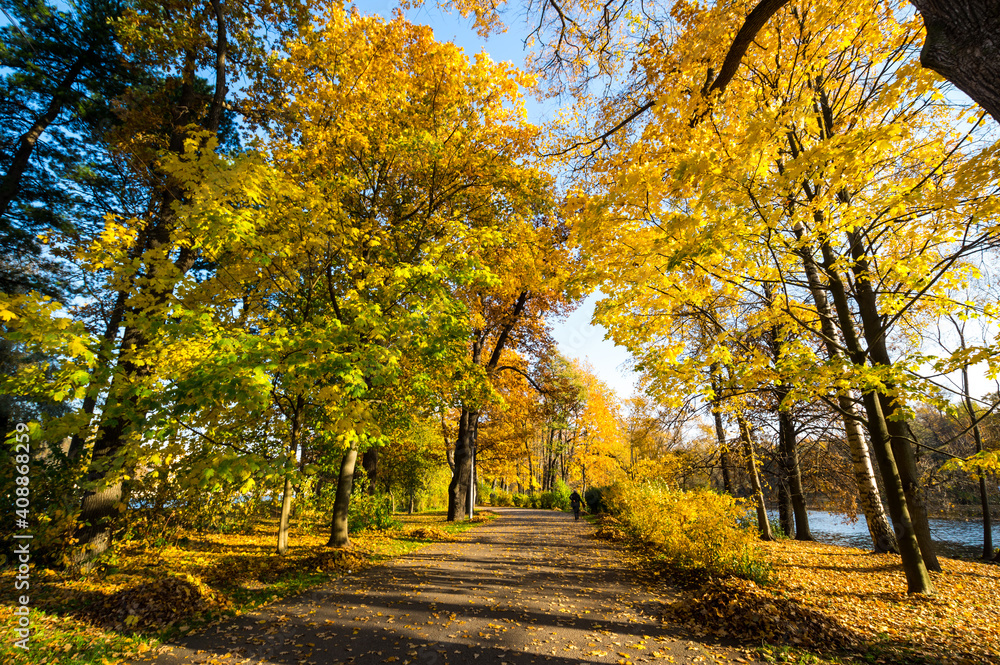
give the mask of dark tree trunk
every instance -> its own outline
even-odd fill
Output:
[[[799,461],[797,450],[797,432],[786,399],[790,392],[789,386],[782,381],[773,389],[777,405],[779,428],[779,447],[781,451],[780,459],[782,463],[782,487],[787,491],[794,515],[795,523],[795,540],[813,541],[808,524],[808,517],[803,494]],[[782,361],[784,340],[780,328],[774,327],[769,330],[769,343],[772,353],[774,366],[778,367]],[[772,305],[773,298],[769,283],[764,285],[764,297],[767,304]],[[788,536],[792,535],[792,531],[787,531]]]
[[[849,394],[837,393],[837,400],[843,420],[845,434],[852,456],[852,466],[859,495],[859,503],[865,516],[875,553],[899,552],[898,544],[882,503],[872,465],[867,443],[864,438],[853,401]],[[839,337],[815,260],[812,247],[805,245],[799,251],[811,294],[819,316],[821,329],[828,358],[835,361],[841,355],[838,346]],[[801,241],[804,234],[799,227],[796,231],[796,237]]]
[[[21,182],[39,138],[57,118],[74,95],[72,88],[84,66],[84,56],[79,56],[57,87],[47,108],[36,120],[32,127],[19,138],[12,160],[0,183],[0,218],[4,215],[20,191]]]
[[[474,491],[470,497],[469,484],[474,472],[475,449],[478,431],[479,412],[463,404],[454,454],[453,476],[449,486],[449,498],[448,521],[466,519],[469,499],[474,499]],[[499,363],[502,352],[509,338],[511,330],[517,325],[529,299],[529,291],[522,291],[514,302],[506,320],[501,327],[492,351],[485,363],[484,368],[488,377],[492,377]],[[475,330],[472,346],[472,363],[477,364],[481,363],[486,336],[482,330]]]
[[[546,457],[546,464],[542,490],[545,492],[552,491],[555,477],[555,463],[557,457],[555,447],[555,443],[556,429],[552,428],[550,432]]]
[[[459,422],[458,437],[456,441],[454,458],[455,464],[453,475],[449,487],[448,521],[456,521],[467,519],[470,481],[472,476],[476,426],[479,417],[479,413],[463,406]]]
[[[87,569],[94,558],[104,553],[110,545],[113,530],[127,503],[127,487],[122,479],[109,484],[105,479],[114,472],[115,458],[126,442],[130,430],[136,423],[136,417],[113,412],[121,410],[131,414],[140,414],[139,401],[131,389],[135,383],[141,385],[149,372],[149,367],[134,365],[129,358],[130,349],[145,347],[146,338],[136,327],[126,327],[119,351],[118,370],[113,378],[106,402],[110,405],[118,405],[118,408],[106,408],[93,448],[87,478],[88,482],[97,485],[96,489],[86,491],[81,500],[81,509],[74,537],[80,545],[71,556],[71,564]]]
[[[887,506],[892,520],[906,578],[909,593],[933,593],[933,586],[921,553],[915,530],[909,513],[904,490],[889,441],[889,435],[879,401],[870,390],[862,395],[872,447],[882,476],[885,489]],[[866,354],[860,343],[847,297],[845,285],[837,268],[836,257],[830,245],[825,242],[821,244],[823,264],[846,349],[853,363],[861,367],[865,364]]]
[[[910,0],[920,13],[926,28],[926,39],[920,55],[921,65],[940,74],[969,96],[992,116],[996,122],[1000,122],[1000,4],[993,0]]]
[[[927,513],[921,490],[916,463],[910,442],[912,435],[901,405],[897,405],[889,396],[895,386],[887,385],[878,395],[881,410],[890,439],[889,442],[906,498],[907,505],[925,565],[930,570],[940,572],[941,568],[936,556],[934,543],[931,538]],[[879,313],[876,293],[870,279],[871,273],[861,238],[857,231],[847,233],[853,259],[852,270],[855,276],[855,297],[858,304],[863,334],[868,345],[868,355],[873,365],[893,366],[885,344],[887,331],[882,324],[883,319]]]
[[[936,555],[936,547],[931,537],[929,520],[913,449],[910,442],[916,440],[907,421],[898,419],[895,412],[898,408],[891,397],[879,392],[878,397],[886,423],[886,427],[890,437],[890,444],[904,489],[907,504],[924,561],[929,571],[941,572],[941,567]]]
[[[809,528],[808,515],[803,493],[799,460],[797,453],[797,432],[791,414],[783,409],[779,413],[779,435],[783,452],[783,459],[786,465],[786,476],[788,480],[789,497],[795,519],[795,539],[802,541],[813,541]]]
[[[720,467],[722,478],[724,492],[734,495],[730,471],[731,464],[729,450],[724,447],[720,452]]]
[[[343,456],[340,470],[333,512],[330,538],[327,545],[331,547],[345,547],[350,546],[348,517],[351,493],[353,488],[353,481],[357,457],[357,446],[355,442]]]

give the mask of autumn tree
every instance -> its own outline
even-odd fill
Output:
[[[448,520],[462,520],[472,507],[470,489],[473,476],[477,435],[482,409],[495,376],[500,372],[517,371],[516,367],[502,365],[504,350],[514,351],[527,359],[536,359],[549,347],[546,316],[561,314],[587,285],[585,272],[573,275],[575,257],[568,245],[568,230],[555,213],[551,192],[544,188],[520,213],[523,217],[508,216],[504,229],[505,239],[489,254],[488,263],[501,280],[487,287],[463,289],[459,295],[469,310],[471,332],[468,355],[473,372],[460,388],[457,398],[459,416],[454,453],[453,477],[449,489]]]
[[[485,405],[481,416],[477,438],[477,470],[483,479],[505,491],[550,492],[563,483],[584,490],[590,486],[606,486],[625,476],[659,475],[670,466],[664,459],[672,447],[661,436],[665,429],[663,419],[646,412],[647,403],[634,410],[636,424],[641,421],[647,425],[642,434],[630,435],[618,396],[599,379],[588,363],[563,357],[554,348],[550,348],[532,364],[511,351],[506,352],[501,362],[507,369],[496,374],[493,383],[499,398]]]
[[[599,378],[594,368],[586,361],[574,361],[573,366],[584,395],[584,404],[579,416],[579,441],[572,464],[579,469],[580,482],[584,490],[591,486],[607,486],[623,474],[628,474],[633,458],[640,462],[646,453],[653,462],[660,460],[659,453],[667,453],[666,447],[659,447],[657,437],[663,430],[663,422],[647,413],[652,406],[638,398],[624,406],[620,396]],[[629,424],[636,420],[641,421],[645,418],[652,418],[656,423],[645,442],[632,435],[636,428]],[[623,406],[629,410],[623,415]]]
[[[124,494],[121,480],[110,479],[121,453],[145,427],[146,410],[141,404],[142,393],[148,390],[155,366],[138,360],[150,351],[152,332],[166,317],[177,286],[199,262],[199,247],[183,240],[190,230],[174,216],[174,205],[187,199],[191,184],[160,167],[162,157],[182,155],[192,139],[201,142],[220,137],[231,82],[245,72],[241,67],[264,50],[255,25],[258,18],[267,18],[280,28],[298,20],[281,6],[226,5],[220,2],[164,4],[136,2],[124,11],[114,24],[125,52],[143,67],[162,76],[164,84],[133,90],[127,112],[113,139],[131,162],[129,166],[150,179],[153,191],[147,214],[116,228],[129,245],[129,259],[139,264],[118,286],[122,316],[108,328],[122,327],[112,374],[95,382],[90,393],[106,392],[94,434],[88,483],[94,488],[83,497],[78,537],[83,547],[80,561],[107,548],[110,526],[120,512]],[[212,84],[203,83],[197,71],[207,65]]]
[[[543,391],[548,389],[539,382],[541,378],[529,360],[509,349],[501,357],[501,366],[509,368],[494,375],[492,383],[495,393],[495,397],[484,404],[477,433],[475,471],[478,477],[500,486],[504,491],[522,482],[522,469],[526,470],[528,478],[534,479],[539,461],[534,444],[544,420],[542,412],[544,405]],[[530,491],[534,484],[529,481],[526,488]]]
[[[683,1],[654,6],[638,4],[631,0],[615,0],[597,5],[575,0],[550,0],[529,3],[534,18],[531,36],[540,43],[536,64],[554,78],[568,80],[572,85],[610,78],[628,71],[636,54],[641,54],[660,37],[660,31],[688,9]],[[920,60],[923,66],[940,74],[982,107],[995,120],[1000,121],[1000,71],[996,70],[994,44],[1000,31],[1000,15],[989,0],[909,0],[926,29]],[[699,60],[699,84],[692,89],[701,104],[709,105],[726,91],[761,32],[776,22],[781,12],[796,3],[791,0],[740,0],[718,4],[719,20],[713,29],[717,46]],[[632,94],[624,96],[616,119],[596,127],[590,138],[601,143],[623,126],[663,102],[633,79]],[[463,13],[476,13],[478,25],[486,32],[500,23],[499,10],[504,4],[485,4],[468,0],[457,3]],[[855,9],[863,20],[878,16],[879,12],[867,6]],[[802,63],[793,60],[776,63],[787,70],[799,67]],[[888,8],[903,15],[910,12],[901,3]],[[817,27],[836,29],[835,22]]]
[[[735,294],[769,283],[777,287],[771,318],[789,332],[777,368],[795,399],[828,398],[830,387],[857,389],[863,399],[871,439],[887,489],[893,522],[909,541],[902,544],[912,591],[930,589],[921,561],[935,565],[906,426],[905,391],[920,390],[904,359],[892,360],[888,346],[901,321],[913,321],[913,331],[935,307],[944,306],[943,290],[971,274],[963,259],[987,248],[993,233],[991,188],[982,179],[992,166],[992,151],[978,151],[954,125],[961,115],[938,103],[932,80],[909,53],[915,33],[912,23],[888,13],[877,25],[878,35],[865,32],[872,25],[846,5],[824,11],[788,9],[746,57],[754,64],[729,84],[725,105],[718,105],[698,123],[689,122],[698,103],[682,91],[699,86],[695,71],[684,66],[715,41],[716,23],[694,6],[678,17],[681,29],[674,40],[652,49],[645,58],[648,81],[670,105],[655,108],[635,140],[615,139],[614,149],[591,157],[597,173],[589,179],[610,189],[593,211],[618,237],[630,237],[629,248],[608,262],[634,283],[644,284],[673,299],[684,297],[697,304],[699,280],[678,284],[673,273],[689,265]],[[841,362],[816,363],[817,342],[839,344],[823,334],[801,262],[810,241],[821,250],[823,273],[844,342]],[[780,67],[786,56],[798,57],[803,66],[795,70]],[[677,77],[690,70],[687,86],[676,87]]]
[[[83,547],[78,562],[107,548],[110,526],[124,506],[122,453],[143,431],[145,414],[139,404],[152,374],[150,365],[133,362],[132,355],[148,352],[150,327],[166,319],[166,307],[177,280],[195,266],[198,249],[177,244],[171,207],[185,196],[179,183],[168,177],[158,161],[163,154],[180,155],[196,127],[207,132],[202,139],[223,129],[227,82],[232,76],[232,63],[252,54],[258,39],[242,27],[250,21],[242,6],[234,9],[219,3],[176,4],[168,9],[159,4],[135,2],[113,12],[109,3],[84,3],[80,9],[89,12],[76,27],[62,14],[37,3],[40,37],[59,39],[55,32],[65,32],[58,49],[71,64],[58,85],[53,84],[46,109],[20,143],[18,157],[30,151],[26,161],[15,158],[4,178],[10,195],[27,196],[23,187],[37,140],[72,100],[88,90],[92,95],[77,112],[119,85],[119,98],[144,99],[149,105],[125,103],[118,107],[116,120],[98,136],[115,156],[117,167],[141,185],[146,201],[140,214],[123,224],[117,221],[100,231],[106,237],[115,233],[129,249],[121,254],[132,269],[115,274],[111,310],[88,351],[89,379],[76,378],[86,386],[82,411],[62,421],[63,433],[73,434],[69,457],[82,460],[86,446],[90,459],[77,536]],[[120,90],[121,83],[114,75],[120,52],[148,83]],[[214,81],[214,91],[198,76],[197,69],[208,64]],[[83,252],[97,234],[76,243],[75,249]],[[42,161],[32,173],[43,173],[54,163]],[[62,133],[76,141],[86,128]],[[51,63],[54,70],[60,68],[58,56]],[[21,54],[32,49],[28,44],[19,47]],[[36,328],[39,335],[51,324]],[[272,16],[280,23],[280,11]],[[70,354],[80,356],[79,347]]]
[[[440,434],[438,424],[433,414],[423,418],[417,419],[407,427],[391,433],[392,441],[386,446],[380,458],[381,469],[381,480],[392,496],[395,504],[397,495],[401,498],[407,512],[412,514],[416,508],[417,496],[426,489],[432,470],[444,466],[443,450],[439,443]]]
[[[426,28],[330,8],[284,45],[288,57],[272,62],[267,74],[253,91],[252,117],[267,133],[267,167],[284,189],[262,197],[267,219],[251,235],[226,247],[215,286],[200,285],[213,299],[214,319],[224,320],[228,309],[236,312],[237,349],[232,362],[247,362],[269,375],[270,399],[279,400],[289,425],[287,466],[292,466],[303,417],[308,414],[309,427],[329,439],[328,464],[340,466],[330,545],[348,545],[346,517],[358,452],[378,443],[419,395],[428,398],[435,373],[461,371],[462,357],[451,352],[466,329],[462,306],[453,293],[492,280],[479,253],[497,241],[498,208],[516,207],[520,197],[533,196],[537,174],[517,164],[518,149],[535,131],[516,119],[517,80],[507,68],[480,58],[471,63],[453,45],[436,43]],[[286,530],[292,484],[286,478],[281,533]],[[325,75],[309,74],[319,66]]]

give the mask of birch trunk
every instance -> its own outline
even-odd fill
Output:
[[[746,458],[747,470],[754,496],[761,540],[770,541],[774,540],[769,521],[763,492],[758,471],[754,444],[748,426],[741,416],[737,418],[740,434],[740,438],[744,456]]]

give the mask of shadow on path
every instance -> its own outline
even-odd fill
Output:
[[[657,618],[666,599],[632,581],[632,570],[609,545],[592,537],[592,526],[559,512],[498,507],[500,518],[468,532],[461,541],[433,544],[383,565],[347,577],[192,634],[156,657],[156,665],[203,663],[250,663],[311,665],[397,663],[405,665],[572,663],[669,662],[685,663],[739,660],[742,654],[698,643],[680,629],[662,625]]]

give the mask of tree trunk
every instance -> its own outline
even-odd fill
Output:
[[[921,65],[937,72],[964,92],[991,115],[995,121],[1000,122],[1000,7],[995,0],[910,0],[920,13],[926,28],[926,39],[920,55]]]
[[[899,547],[894,533],[885,512],[875,478],[867,441],[864,437],[860,425],[853,415],[844,415],[845,434],[852,454],[852,467],[859,492],[859,503],[865,516],[875,553],[899,553]],[[840,408],[847,414],[854,414],[854,404],[848,395],[839,395],[838,400]]]
[[[290,434],[285,465],[285,473],[290,473],[295,464],[296,452],[298,448],[305,405],[305,399],[300,394],[296,399],[288,415],[290,423]],[[293,490],[290,476],[286,476],[284,484],[277,543],[277,553],[283,555],[287,553],[289,524],[290,519]],[[304,463],[305,456],[304,450],[302,457]]]
[[[466,518],[468,501],[475,498],[469,494],[469,481],[473,474],[475,448],[478,431],[479,412],[474,410],[463,404],[456,443],[452,479],[449,485],[449,496],[448,521],[460,520]],[[492,350],[484,366],[487,376],[491,377],[499,363],[501,355],[513,328],[517,325],[529,299],[530,293],[522,290],[518,295],[498,334]],[[482,330],[475,330],[471,351],[472,363],[480,364],[486,337]]]
[[[458,437],[456,441],[454,458],[455,466],[449,489],[448,521],[458,521],[466,519],[469,496],[469,483],[472,476],[474,437],[479,416],[478,412],[463,406],[459,422]]]
[[[454,463],[454,450],[450,444],[448,436],[445,418],[445,412],[443,408],[441,411],[441,423],[442,439],[446,448],[446,460],[449,466],[450,471],[453,473],[455,468]]]
[[[280,555],[286,555],[288,547],[288,535],[290,519],[292,499],[292,485],[290,477],[285,477],[279,523],[277,545],[277,553]]]
[[[476,465],[476,454],[475,443],[476,437],[473,437],[474,441],[472,455],[472,460],[471,479],[469,491],[470,492],[467,517],[471,520],[474,516],[475,508],[478,498],[478,479]]]
[[[983,560],[992,560],[994,553],[994,547],[992,537],[992,522],[990,512],[990,507],[986,480],[984,474],[980,474],[979,483],[984,532],[983,539]]]
[[[789,495],[795,519],[795,539],[802,541],[813,541],[809,527],[808,516],[803,493],[799,460],[797,453],[797,432],[791,414],[785,410],[779,410],[779,436],[783,450],[783,460],[786,465],[786,476],[788,480]]]
[[[872,449],[876,457],[883,480],[889,512],[892,520],[906,578],[909,593],[933,593],[934,589],[922,556],[906,501],[904,490],[889,441],[889,435],[879,401],[871,391],[862,395],[863,403],[868,420]],[[836,256],[828,243],[822,242],[821,247],[824,268],[846,348],[853,364],[860,366],[865,365],[866,355],[860,344],[850,308],[844,283],[836,267]]]
[[[885,418],[887,430],[890,437],[890,445],[899,470],[900,479],[903,484],[907,504],[924,561],[929,570],[940,572],[941,568],[936,555],[936,547],[931,537],[927,509],[924,501],[914,454],[910,441],[915,439],[907,421],[895,419],[896,406],[892,397],[880,392],[877,396]]]
[[[794,533],[794,515],[791,502],[790,494],[787,483],[788,481],[786,474],[787,465],[784,459],[784,453],[783,449],[779,449],[779,465],[778,500],[779,523],[785,536],[791,538]]]
[[[71,556],[71,565],[88,569],[91,562],[110,547],[113,530],[124,511],[127,500],[127,488],[123,480],[107,482],[115,466],[115,458],[126,444],[129,432],[135,422],[126,415],[114,413],[117,409],[106,406],[93,448],[87,478],[96,488],[85,492],[81,500],[81,509],[74,537],[79,545]],[[129,405],[124,410],[133,414],[141,413],[133,383],[141,385],[150,368],[137,366],[129,360],[129,349],[145,346],[145,337],[134,327],[127,327],[119,351],[119,370],[112,379],[105,405]]]
[[[530,438],[525,440],[527,461],[528,479],[528,493],[531,493],[531,489],[532,485],[531,480],[533,477],[534,471],[531,452]],[[520,487],[520,477],[518,480]],[[523,490],[523,486],[518,488]]]
[[[924,562],[928,570],[941,571],[930,534],[928,518],[920,486],[916,463],[910,441],[912,437],[902,404],[896,404],[890,396],[894,387],[890,382],[878,394],[878,398],[889,436],[889,441]],[[868,345],[868,355],[873,365],[893,366],[886,347],[886,334],[878,308],[876,294],[870,280],[870,268],[864,253],[861,238],[856,230],[847,233],[853,259],[852,270],[855,276],[855,297],[858,304],[863,334]]]
[[[777,404],[779,427],[779,446],[782,452],[780,458],[783,464],[783,487],[788,493],[795,519],[795,540],[813,541],[808,524],[808,514],[806,509],[802,487],[800,466],[797,451],[797,432],[786,399],[790,391],[789,386],[783,380],[773,389]],[[784,339],[778,327],[771,327],[768,335],[775,368],[779,366],[782,360]],[[773,298],[769,282],[764,284],[764,299],[768,306],[772,304]]]
[[[732,489],[729,468],[729,457],[721,409],[722,395],[721,380],[718,375],[719,371],[718,364],[714,363],[710,370],[712,379],[713,401],[713,415],[717,439],[720,451],[720,463],[724,489],[726,493],[732,494]]]
[[[47,108],[36,120],[32,127],[19,138],[12,160],[0,183],[0,219],[5,214],[20,191],[21,182],[39,138],[61,113],[64,106],[74,95],[72,87],[84,67],[84,57],[80,55],[72,65],[55,90]]]
[[[838,393],[837,397],[847,441],[851,452],[853,472],[859,495],[859,504],[864,514],[875,552],[880,553],[888,552],[899,553],[899,548],[894,533],[886,515],[878,488],[867,444],[858,421],[854,404],[850,395]],[[807,245],[799,250],[810,291],[819,316],[821,329],[828,358],[834,360],[841,356],[837,343],[839,337],[813,254],[813,249]],[[803,237],[803,230],[799,227],[794,231],[800,241]]]
[[[774,537],[770,527],[764,496],[757,467],[755,448],[748,426],[742,417],[737,417],[744,457],[746,458],[747,469],[754,495],[760,535],[763,541],[773,541]]]
[[[357,444],[353,443],[343,457],[340,470],[333,512],[330,538],[327,546],[341,548],[350,546],[348,518],[350,500],[353,487],[353,481],[357,457]]]
[[[96,557],[104,553],[110,547],[114,523],[122,513],[121,509],[126,493],[123,481],[119,481],[97,490],[85,492],[81,502],[81,511],[76,532],[74,536],[81,545],[71,556],[71,564],[85,570],[90,570],[90,565]],[[92,482],[99,482],[105,474],[101,473]]]
[[[546,448],[545,465],[543,472],[542,484],[541,488],[543,492],[551,491],[552,485],[554,456],[554,441],[556,430],[555,428],[549,428],[549,434]]]
[[[730,471],[731,464],[729,452],[725,447],[720,452],[720,467],[723,484],[723,489],[726,494],[734,495],[734,494]]]
[[[992,540],[992,523],[985,474],[980,473],[979,484],[983,523],[983,560],[991,560],[995,554]],[[962,367],[963,396],[967,412],[973,425],[973,431],[977,453],[982,453],[984,449],[981,431],[976,419],[976,415],[969,389],[968,364],[964,363]],[[962,341],[962,348],[965,349],[964,335]]]

